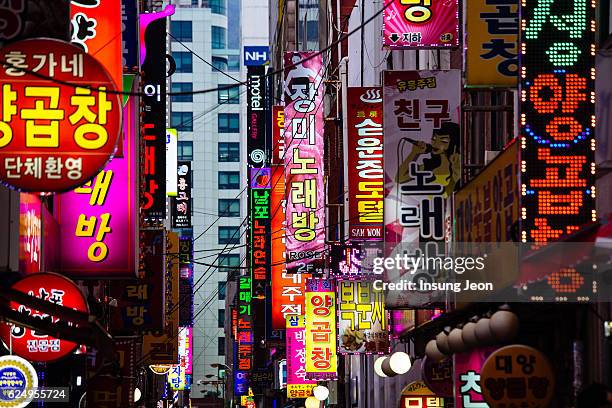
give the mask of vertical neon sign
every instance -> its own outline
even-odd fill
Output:
[[[547,242],[577,231],[584,224],[596,219],[595,206],[595,166],[594,161],[595,141],[594,137],[595,117],[594,105],[595,55],[595,14],[596,0],[576,0],[571,2],[550,0],[521,0],[521,52],[520,71],[521,109],[521,131],[522,217],[521,238],[523,242]]]

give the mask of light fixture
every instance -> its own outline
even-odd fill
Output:
[[[453,353],[460,353],[466,351],[467,349],[463,340],[462,335],[462,328],[456,327],[449,333],[448,337],[448,341],[449,347]]]
[[[476,324],[477,318],[472,318],[469,322],[465,324],[462,330],[462,338],[464,343],[467,348],[474,348],[478,346],[478,340],[475,335]]]
[[[407,373],[410,369],[412,365],[410,357],[407,353],[403,352],[394,352],[389,358],[384,360],[381,365],[382,371],[388,376],[401,375]],[[389,375],[390,372],[393,375]]]
[[[427,344],[425,350],[427,357],[431,358],[434,362],[438,362],[439,361],[446,357],[447,356],[442,353],[441,353],[437,346],[437,344],[436,340],[432,339]]]
[[[436,344],[439,351],[444,354],[448,355],[452,354],[452,350],[451,352],[448,342],[448,334],[450,330],[450,328],[445,328],[445,330],[439,333],[436,337]]]
[[[507,305],[504,305],[496,312],[491,316],[489,325],[494,338],[498,341],[504,343],[512,341],[518,333],[519,327],[519,319],[510,309]]]
[[[79,386],[81,386],[82,382],[82,378],[81,376],[77,376],[76,379],[76,384],[77,388]]]
[[[139,388],[135,388],[134,393],[134,402],[138,402],[141,398],[141,390]]]
[[[490,326],[490,319],[486,317],[482,317],[476,324],[475,331],[475,336],[481,346],[493,344],[495,341]]]
[[[319,408],[320,406],[320,401],[314,397],[311,396],[311,397],[306,398],[305,403],[305,408]]]
[[[322,385],[320,385],[313,388],[313,394],[315,398],[319,401],[325,401],[329,396],[329,389]]]
[[[389,356],[382,356],[378,358],[377,358],[374,363],[374,370],[377,375],[384,378],[385,377],[389,377],[383,372],[382,368],[382,364],[385,360],[389,358]]]

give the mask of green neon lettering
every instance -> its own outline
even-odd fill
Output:
[[[545,23],[550,15],[550,9],[554,1],[555,0],[543,0],[538,3],[533,12],[533,16],[528,25],[526,29],[525,34],[526,39],[537,39],[544,23]]]
[[[546,52],[548,56],[551,63],[556,66],[563,66],[565,67],[574,65],[576,63],[581,52],[574,43],[564,42],[562,43],[556,43],[551,46]]]
[[[587,23],[586,19],[587,13],[587,0],[574,0],[574,10],[573,14],[568,14],[560,16],[551,15],[551,7],[555,0],[540,0],[534,10],[533,15],[528,24],[525,34],[525,39],[537,39],[541,31],[544,24],[549,21],[559,30],[569,32],[570,38],[581,38],[583,33],[587,27]]]

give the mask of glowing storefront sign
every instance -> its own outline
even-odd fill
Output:
[[[337,378],[336,330],[335,290],[333,281],[318,279],[307,279],[306,286],[305,308],[306,314],[306,378],[316,380],[333,380]]]
[[[305,316],[289,316],[286,320],[286,345],[287,367],[287,398],[306,398],[312,395],[312,390],[317,384],[317,380],[310,380],[306,379],[306,351],[305,346],[306,340]]]

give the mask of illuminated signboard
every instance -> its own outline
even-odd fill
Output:
[[[140,30],[140,61],[142,73],[141,90],[146,95],[142,96],[143,105],[141,134],[144,145],[142,150],[143,154],[141,158],[141,172],[144,176],[144,185],[141,191],[141,207],[145,222],[152,224],[162,223],[166,217],[166,194],[165,190],[166,172],[165,156],[166,102],[166,18],[175,13],[174,5],[167,5],[163,11],[155,13],[140,14],[139,18]]]
[[[136,124],[138,117],[137,98],[129,97],[123,109],[123,157],[114,157],[95,178],[70,192],[58,195],[58,209],[60,225],[60,272],[72,277],[134,277],[137,270],[138,250],[137,246],[138,210],[137,192],[138,186],[136,165],[138,161],[137,150],[138,136]],[[127,87],[128,92],[133,88]]]
[[[176,129],[166,129],[166,192],[167,196],[176,197],[177,195],[177,171],[174,170],[178,168],[178,135]]]
[[[467,30],[470,34],[466,36],[467,45],[465,53],[466,69],[466,85],[471,86],[493,86],[516,87],[518,72],[518,0],[470,0],[465,3],[467,11],[465,14]]]
[[[122,64],[128,72],[133,73],[138,70],[138,7],[137,0],[121,0],[122,33]]]
[[[305,308],[306,326],[306,378],[316,380],[337,380],[336,318],[335,288],[332,280],[308,279],[306,283]]]
[[[321,273],[324,267],[325,221],[324,177],[323,98],[323,71],[322,56],[311,52],[288,52],[283,56],[286,68],[284,73],[285,93],[285,111],[284,132],[286,151],[284,159],[285,163],[286,202],[286,242],[287,270],[291,273]],[[305,62],[294,65],[307,58]]]
[[[0,181],[23,191],[61,192],[79,186],[96,175],[109,160],[115,149],[121,128],[121,103],[112,80],[98,61],[75,46],[61,41],[48,39],[31,39],[17,42],[4,47],[0,52],[0,58],[12,65],[4,65],[0,72],[0,83],[3,88],[3,107],[0,124]],[[93,92],[89,89],[61,84],[55,81],[92,85],[99,88],[100,92]],[[28,74],[20,68],[32,70]]]
[[[317,384],[317,380],[310,380],[306,379],[306,356],[305,352],[306,334],[306,326],[305,317],[303,316],[289,316],[286,320],[286,339],[287,387],[287,398],[306,398],[312,395],[312,390]]]
[[[486,360],[496,349],[492,347],[481,347],[468,352],[454,354],[452,358],[454,359],[455,401],[455,408],[469,408],[477,406],[486,407],[490,406],[485,401],[483,395],[483,389],[481,381],[481,369]]]
[[[25,193],[20,193],[20,204],[19,241],[19,271],[24,274],[39,272],[41,268],[42,230],[42,204],[40,199],[37,195]]]
[[[181,228],[192,228],[192,180],[191,161],[179,161],[175,171],[177,174],[177,195],[171,199],[172,205],[172,228],[176,229]]]
[[[382,91],[381,87],[367,88],[349,88],[347,96],[348,102],[348,155],[349,211],[349,239],[354,240],[382,240],[383,222],[384,177],[383,158],[383,116]]]
[[[522,213],[521,238],[523,242],[548,242],[577,231],[582,225],[596,220],[595,205],[595,166],[594,162],[595,138],[594,82],[595,78],[595,17],[596,1],[579,0],[568,2],[549,0],[523,0],[521,8],[522,25],[521,38],[522,46],[520,87],[521,95],[521,175]]]
[[[402,391],[399,407],[402,408],[442,408],[445,406],[445,402],[444,398],[438,396],[431,390],[427,386],[422,380],[409,383]]]
[[[266,146],[266,128],[265,124],[266,114],[265,106],[266,100],[266,89],[265,66],[249,66],[247,69],[247,162],[250,167],[264,167],[269,163],[270,159],[269,146]]]
[[[383,246],[376,242],[370,241],[363,241],[359,242],[353,242],[349,244],[335,245],[330,245],[330,254],[329,258],[330,268],[330,272],[337,277],[348,278],[368,277],[377,276],[374,272],[375,269],[374,262],[376,258],[384,257],[384,250]]]
[[[271,165],[277,165],[284,164],[285,150],[284,125],[284,106],[272,106],[272,152]]]
[[[236,396],[248,395],[249,385],[249,374],[252,368],[253,362],[253,322],[251,312],[251,276],[238,276],[238,306],[236,326],[236,341],[235,343],[236,357],[234,365],[234,392]]]
[[[423,47],[431,48],[459,46],[459,35],[458,0],[392,0],[392,4],[384,8],[383,19],[383,45],[390,48],[400,48]]]
[[[52,362],[67,356],[79,346],[73,342],[38,333],[34,330],[15,325],[3,323],[0,326],[0,337],[7,348],[11,345],[13,353],[33,362]],[[53,273],[37,273],[29,275],[12,285],[12,289],[46,301],[82,312],[88,313],[89,311],[86,299],[77,285],[66,277]],[[53,316],[33,310],[12,300],[9,307],[13,310],[28,316],[41,319],[48,318],[50,322],[56,323],[62,320],[57,316]]]
[[[270,196],[270,168],[261,168],[259,169],[251,168],[251,188],[249,189],[250,203],[249,209],[251,226],[249,236],[250,265],[252,281],[252,296],[256,298],[261,298],[265,297],[265,287],[268,280],[270,265]]]
[[[168,382],[173,390],[182,390],[189,389],[190,385],[187,379],[189,378],[188,374],[192,374],[193,370],[192,363],[192,327],[180,327],[178,334],[178,348],[179,364],[173,365],[168,374]]]
[[[348,354],[376,353],[381,354],[389,353],[390,342],[387,313],[384,306],[384,294],[382,289],[376,290],[372,282],[351,280],[337,280],[338,300],[338,352]]]
[[[179,326],[193,326],[193,266],[192,261],[193,253],[193,246],[192,235],[181,236],[179,242]]]

